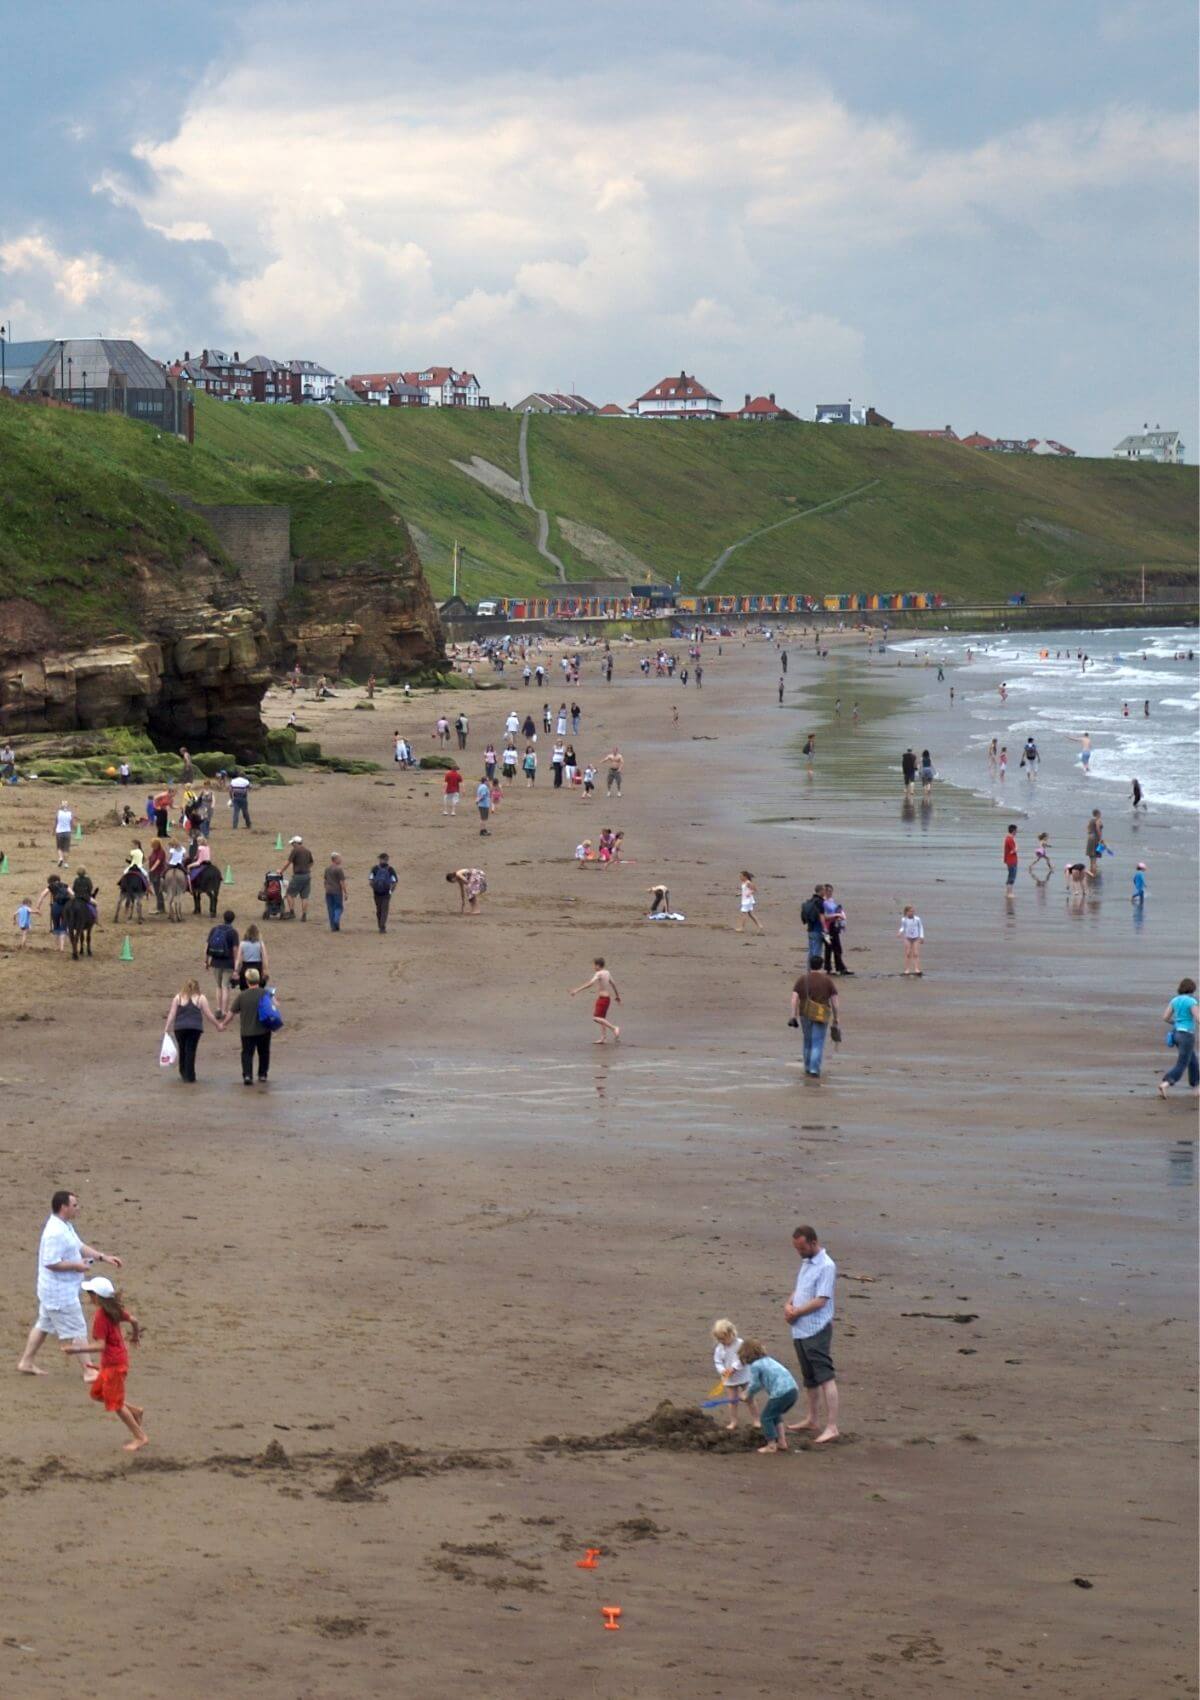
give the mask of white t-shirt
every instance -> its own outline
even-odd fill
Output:
[[[923,922],[919,916],[902,916],[900,925],[903,938],[910,940],[920,940],[924,938]]]
[[[244,776],[239,775],[229,779],[229,789],[231,793],[236,792],[244,794],[250,787],[250,780]]]
[[[740,1337],[735,1337],[734,1341],[727,1344],[717,1341],[714,1348],[714,1365],[719,1374],[726,1377],[726,1372],[733,1371],[727,1378],[727,1385],[743,1386],[749,1380],[749,1368],[739,1360],[738,1351],[743,1343]]]
[[[520,722],[518,717],[515,712],[510,712],[506,722],[506,729],[511,734],[515,734],[519,728]]]
[[[70,833],[73,825],[73,812],[68,808],[60,808],[56,813],[56,821],[55,830],[56,834]]]
[[[40,1241],[38,1257],[37,1298],[49,1308],[65,1308],[78,1302],[80,1285],[84,1276],[78,1271],[61,1272],[50,1269],[46,1265],[64,1261],[80,1261],[83,1255],[81,1238],[72,1224],[53,1214],[46,1221]]]

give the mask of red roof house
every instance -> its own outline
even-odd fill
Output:
[[[710,391],[693,376],[681,371],[678,377],[666,377],[650,388],[631,405],[630,412],[639,417],[671,419],[692,419],[711,420],[721,418],[721,398]]]

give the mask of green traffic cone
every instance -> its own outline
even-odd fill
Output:
[[[133,962],[133,955],[130,936],[126,934],[122,947],[119,960],[123,962]]]
[[[7,854],[0,854],[0,875],[7,875],[9,872],[9,868]]]
[[[284,847],[281,833],[277,833],[277,835],[274,848],[278,851],[283,849]]]
[[[77,822],[75,824],[74,837],[76,842],[82,840],[83,836],[83,831],[81,823]]]
[[[224,884],[228,886],[234,884],[234,877],[231,865],[227,865],[224,876]]]

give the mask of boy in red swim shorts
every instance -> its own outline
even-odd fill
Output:
[[[594,1042],[598,1044],[606,1044],[608,1031],[612,1033],[614,1041],[619,1039],[620,1027],[609,1021],[607,1017],[612,1001],[621,1002],[620,994],[610,973],[607,969],[604,957],[596,957],[593,963],[595,971],[590,979],[582,985],[570,991],[572,997],[595,986],[597,994],[593,1008],[593,1018],[600,1030],[600,1035]]]

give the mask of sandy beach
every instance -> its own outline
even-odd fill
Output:
[[[758,638],[705,644],[704,690],[639,675],[640,646],[620,645],[611,688],[585,662],[580,758],[626,753],[625,794],[614,802],[551,789],[546,738],[536,791],[511,784],[484,840],[471,803],[485,742],[544,699],[510,668],[496,690],[301,702],[300,719],[330,752],[379,760],[377,776],[306,775],[252,797],[253,833],[213,831],[239,926],[260,916],[254,897],[280,834],[344,856],[352,895],[342,934],[327,931],[317,881],[310,921],[265,929],[284,1017],[267,1091],[240,1087],[235,1034],[204,1036],[194,1088],[156,1064],[169,999],[202,962],[208,919],[132,927],[133,963],[121,963],[111,904],[130,833],[113,824],[114,791],[73,794],[86,836],[72,854],[103,887],[93,961],[60,959],[42,928],[20,953],[7,916],[53,867],[53,792],[33,785],[0,796],[5,931],[0,949],[4,1188],[0,1313],[12,1361],[33,1318],[36,1239],[55,1187],[77,1189],[84,1237],[125,1257],[122,1284],[149,1331],[131,1372],[152,1444],[131,1460],[49,1341],[43,1379],[9,1375],[0,1426],[0,1533],[7,1559],[0,1695],[82,1688],[101,1695],[337,1700],[369,1694],[658,1700],[679,1694],[765,1696],[793,1686],[864,1700],[925,1694],[1143,1697],[1195,1693],[1195,1099],[1158,1102],[1163,1004],[1196,963],[1195,822],[1163,810],[1135,824],[1107,791],[1100,796],[1121,861],[1081,909],[1026,877],[1006,902],[999,844],[1017,792],[1024,861],[1043,826],[1066,861],[1097,798],[1063,787],[1044,819],[1013,777],[1003,800],[940,784],[928,808],[902,799],[899,752],[963,740],[923,669],[882,664],[849,635],[823,662],[796,636],[781,707],[775,648]],[[648,1424],[661,1400],[693,1412],[713,1381],[709,1323],[724,1314],[790,1363],[791,1229],[810,1220],[840,1268],[836,1346],[843,1440],[773,1458],[684,1423]],[[787,999],[806,952],[798,909],[818,878],[833,881],[850,917],[840,1048],[819,1084],[805,1081]],[[436,715],[467,707],[472,723],[459,817],[442,818],[440,774],[393,769],[392,728],[429,753]],[[594,1048],[586,998],[567,997],[602,953],[622,990],[620,1046]],[[385,848],[401,876],[386,937],[376,933],[366,871]],[[925,979],[903,981],[897,919],[912,901],[926,924]],[[627,865],[580,869],[571,853],[606,824],[625,830]],[[446,870],[478,864],[489,876],[481,916],[462,918]],[[736,935],[739,869],[755,872],[765,936]],[[1133,925],[1127,875],[1150,846],[1152,898]],[[647,923],[645,887],[662,879],[684,923]],[[819,740],[811,775],[797,753],[808,730]],[[274,691],[265,713],[282,725],[290,700]],[[588,1544],[604,1549],[595,1572],[575,1568]]]

